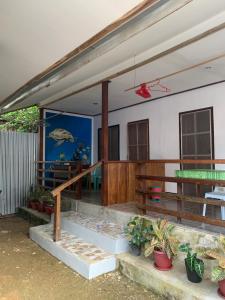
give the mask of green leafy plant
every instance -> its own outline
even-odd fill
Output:
[[[170,224],[167,220],[157,220],[152,223],[152,232],[147,233],[146,238],[147,242],[145,244],[145,249],[144,254],[146,257],[150,256],[153,252],[154,250],[158,250],[167,254],[168,258],[172,258],[176,256],[178,252],[179,242],[176,238],[172,233],[174,229],[174,225]]]
[[[197,253],[196,252],[192,252],[192,248],[190,247],[190,243],[180,244],[179,249],[180,251],[187,254],[186,258],[186,262],[188,267],[191,272],[195,271],[200,278],[203,278],[204,270],[204,262],[200,259],[197,257]]]
[[[218,243],[218,249],[212,249],[207,251],[207,255],[210,257],[215,259],[218,260],[218,266],[217,266],[212,270],[211,277],[212,281],[220,281],[225,279],[225,236],[221,235],[220,236],[217,241]]]
[[[145,244],[147,234],[152,231],[152,228],[151,221],[139,216],[135,216],[129,221],[124,231],[129,241],[129,244],[138,247],[140,247]]]
[[[13,112],[6,113],[0,116],[0,130],[10,130],[24,132],[36,132],[38,131],[39,119],[39,109],[37,106],[33,106],[28,108],[18,110]]]
[[[30,193],[29,200],[33,201],[42,202],[40,203],[47,202],[45,203],[53,204],[54,200],[52,195],[50,191],[45,190],[44,187],[38,185],[36,186],[32,186],[31,189]]]

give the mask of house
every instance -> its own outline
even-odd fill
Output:
[[[225,145],[223,126],[225,107],[224,101],[225,87],[225,22],[225,2],[221,0],[177,0],[173,1],[161,0],[147,0],[142,2],[132,1],[136,6],[114,22],[115,16],[121,13],[115,11],[101,19],[100,28],[95,24],[83,32],[76,40],[76,48],[72,46],[72,32],[67,25],[68,35],[62,38],[59,47],[65,52],[63,57],[57,57],[60,52],[56,43],[49,53],[53,64],[46,66],[41,55],[36,58],[39,71],[20,86],[15,84],[13,90],[5,89],[5,95],[0,101],[1,113],[35,105],[39,106],[44,126],[40,126],[40,143],[38,169],[38,179],[40,183],[47,183],[52,177],[47,173],[53,161],[67,161],[69,177],[66,181],[58,178],[58,184],[51,186],[53,195],[56,199],[54,219],[54,241],[61,240],[60,205],[63,191],[77,182],[77,196],[81,199],[81,178],[86,176],[101,166],[101,205],[106,206],[138,201],[139,208],[145,213],[150,212],[173,217],[179,222],[185,220],[223,227],[225,223],[218,210],[216,217],[202,216],[202,203],[223,207],[223,201],[203,199],[205,192],[212,191],[212,187],[225,185],[223,176]],[[166,204],[162,206],[146,205],[148,194],[155,195],[148,187],[156,184],[160,186],[165,197],[174,200],[172,208]],[[207,169],[208,173],[199,178],[185,178],[174,172],[189,169]],[[73,161],[83,161],[79,173],[73,176]],[[198,205],[198,213],[195,208],[184,207],[187,201]],[[127,0],[120,12],[126,11],[129,5]],[[92,12],[98,16],[101,6]],[[217,171],[215,178],[209,177]],[[111,9],[105,4],[104,9]],[[57,36],[52,39],[57,43]],[[41,50],[33,49],[34,53]],[[192,195],[197,197],[194,201]],[[60,26],[56,24],[58,31]]]

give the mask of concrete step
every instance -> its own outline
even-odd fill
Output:
[[[80,274],[87,279],[91,279],[108,272],[115,270],[116,266],[116,259],[113,255],[108,253],[92,244],[87,242],[76,236],[71,234],[64,230],[62,230],[62,237],[60,241],[56,242],[53,241],[53,228],[52,224],[48,224],[30,228],[30,238],[40,246],[44,249],[63,262],[68,266]]]
[[[162,296],[163,299],[190,300],[217,300],[221,299],[217,294],[217,290],[218,288],[217,283],[214,283],[209,280],[204,280],[200,283],[192,283],[188,281],[184,264],[185,263],[178,260],[174,261],[174,265],[172,269],[168,271],[160,271],[154,268],[152,260],[142,257],[136,257],[128,253],[118,255],[117,258],[119,261],[119,266],[122,273],[130,279],[143,285],[147,288]]]
[[[125,238],[123,225],[117,224],[105,219],[99,217],[95,217],[89,216],[84,214],[71,211],[72,212],[62,213],[62,228],[72,234],[74,234],[83,239],[111,253],[116,254],[127,252],[129,249],[128,240]]]

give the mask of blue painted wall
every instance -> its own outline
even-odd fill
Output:
[[[83,160],[83,163],[90,164],[91,162],[91,156],[92,148],[91,150],[92,140],[92,119],[74,115],[59,114],[58,116],[56,112],[46,112],[45,119],[46,117],[45,138],[45,160]]]

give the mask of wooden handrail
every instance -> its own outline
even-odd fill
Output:
[[[63,183],[57,187],[51,192],[54,198],[55,196],[56,198],[55,202],[54,215],[54,234],[53,238],[55,242],[56,241],[60,240],[61,236],[61,209],[60,211],[61,205],[61,192],[71,185],[79,181],[81,178],[94,171],[94,170],[102,165],[102,162],[100,161],[79,174]]]
[[[166,192],[155,192],[147,191],[139,189],[136,189],[136,193],[143,195],[144,194],[149,196],[152,195],[159,195],[162,200],[169,201],[171,200],[188,202],[202,204],[207,204],[222,207],[220,206],[225,206],[225,201],[221,200],[206,198],[199,197],[186,195],[174,193]]]
[[[162,176],[136,175],[136,180],[145,182],[147,180],[165,182],[172,182],[177,183],[177,193],[157,192],[152,191],[148,191],[145,186],[141,188],[136,188],[136,193],[141,194],[142,196],[142,203],[137,205],[145,214],[147,210],[154,212],[166,215],[177,217],[178,222],[181,222],[181,218],[182,218],[194,221],[203,222],[212,225],[220,226],[225,227],[225,220],[214,219],[197,215],[195,214],[183,211],[183,203],[187,201],[188,202],[203,204],[208,204],[216,206],[225,207],[225,202],[220,200],[204,199],[206,198],[188,196],[182,194],[182,183],[188,183],[195,184],[198,188],[197,194],[199,195],[199,188],[201,185],[214,186],[225,186],[225,180],[212,180],[202,179],[186,178],[182,178]],[[168,209],[163,207],[157,207],[152,204],[151,201],[147,202],[146,200],[148,195],[152,195],[157,194],[161,196],[161,200],[165,200],[166,201],[171,200],[175,200],[177,203],[177,210]]]
[[[219,186],[225,187],[225,180],[214,180],[191,178],[172,177],[163,176],[158,176],[142,175],[138,175],[135,177],[139,180],[148,180],[165,182],[184,183],[190,183],[200,185]]]
[[[35,163],[62,163],[60,164],[71,163],[75,164],[78,162],[74,161],[65,161],[56,160],[52,161],[35,161]]]
[[[113,161],[109,161],[105,162],[108,164],[119,163],[134,163],[138,164],[153,163],[157,163],[162,164],[160,163],[169,164],[225,164],[225,159],[211,159],[213,160],[205,159],[200,159],[202,160],[195,159],[197,160],[189,159],[153,159],[149,160],[127,160]]]
[[[57,187],[51,192],[53,196],[55,196],[59,193],[63,191],[65,189],[79,180],[83,177],[92,172],[97,168],[101,166],[102,162],[101,161],[93,165],[84,171],[72,178],[62,184]]]

